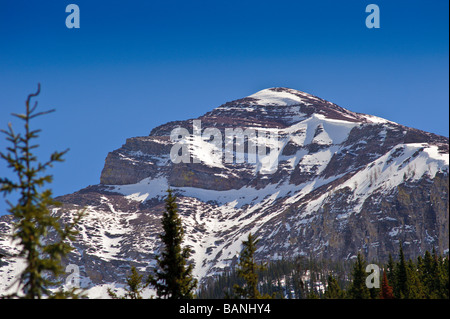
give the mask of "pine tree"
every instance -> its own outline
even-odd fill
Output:
[[[324,297],[326,299],[342,299],[346,298],[344,293],[340,287],[337,280],[330,274],[327,279],[327,288],[325,292]]]
[[[395,285],[395,263],[391,254],[392,253],[389,253],[388,262],[385,270],[388,282],[392,285]]]
[[[133,265],[131,268],[131,274],[126,278],[127,286],[125,295],[123,297],[119,297],[115,292],[113,292],[109,287],[107,291],[110,297],[114,299],[142,299],[142,293],[144,289],[149,285],[143,282],[143,275],[138,273],[137,269]]]
[[[446,298],[448,295],[448,291],[445,286],[446,281],[444,265],[442,256],[438,256],[434,247],[432,252],[433,260],[431,272],[433,280],[432,283],[432,287],[434,292],[435,298]]]
[[[172,193],[172,189],[167,189],[168,194],[165,200],[165,209],[162,220],[163,234],[159,235],[164,247],[161,256],[156,257],[159,268],[155,275],[149,275],[147,282],[157,290],[157,295],[159,298],[180,299],[192,299],[194,296],[194,291],[197,285],[197,280],[192,277],[193,264],[187,264],[191,253],[188,247],[181,248],[184,232],[181,219],[178,214],[178,210],[176,202],[176,198]]]
[[[399,256],[399,261],[396,266],[396,270],[395,275],[396,280],[394,288],[394,293],[395,297],[401,299],[405,298],[409,298],[410,283],[408,273],[408,268],[405,259],[402,246],[400,243]]]
[[[394,299],[393,293],[393,289],[389,284],[387,277],[386,271],[383,271],[383,276],[380,293],[380,299]]]
[[[268,295],[262,296],[258,290],[257,286],[258,284],[258,272],[264,270],[265,267],[257,264],[254,257],[254,253],[256,252],[256,246],[260,240],[250,233],[246,241],[243,241],[243,248],[240,254],[240,258],[238,266],[237,273],[240,277],[244,279],[245,283],[241,286],[237,284],[233,286],[236,297],[241,298],[248,299],[252,299],[271,298]]]
[[[409,283],[408,288],[408,298],[411,299],[421,299],[425,298],[424,288],[420,279],[420,275],[418,265],[413,262],[414,261],[410,259],[407,264],[407,268],[408,280]]]
[[[64,273],[61,261],[72,249],[68,241],[74,241],[76,233],[75,228],[85,212],[79,212],[70,224],[62,225],[58,217],[51,214],[49,208],[59,206],[61,204],[53,200],[51,189],[41,190],[45,185],[52,182],[52,175],[45,175],[45,171],[52,167],[54,163],[63,161],[62,157],[68,150],[61,152],[54,152],[48,161],[43,163],[39,162],[36,156],[32,152],[40,145],[34,144],[34,140],[38,138],[40,130],[32,130],[30,125],[32,119],[55,111],[36,112],[37,102],[31,107],[31,99],[39,95],[40,91],[39,83],[37,92],[29,95],[26,101],[26,109],[24,114],[11,114],[24,122],[24,133],[15,133],[10,122],[7,130],[1,130],[7,137],[12,146],[7,148],[8,153],[0,152],[0,156],[6,161],[17,177],[17,182],[7,178],[0,178],[0,192],[6,196],[11,193],[19,193],[19,199],[15,205],[7,201],[10,207],[8,211],[13,215],[13,232],[12,239],[17,241],[20,251],[16,257],[22,258],[25,262],[25,268],[18,279],[18,291],[10,297],[19,297],[32,299],[51,298],[80,297],[75,288],[68,292],[59,291],[53,294],[48,288],[57,284],[56,278]],[[47,235],[50,233],[56,234],[57,239],[53,241],[48,240]]]
[[[443,269],[443,284],[444,296],[442,296],[446,299],[449,299],[450,285],[449,277],[450,277],[449,257],[448,254],[446,258],[444,258],[444,259],[442,267]]]
[[[434,296],[434,280],[432,271],[433,267],[433,258],[430,252],[427,250],[425,253],[424,258],[422,259],[420,271],[421,281],[424,287],[426,298],[433,298]]]
[[[366,265],[365,261],[359,252],[358,254],[356,262],[353,267],[352,274],[353,280],[350,286],[348,293],[351,299],[370,299],[371,295],[369,290],[366,285],[365,281],[368,274],[365,271]]]

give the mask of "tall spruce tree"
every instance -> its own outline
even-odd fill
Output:
[[[365,271],[366,263],[364,259],[359,252],[352,271],[352,277],[353,279],[350,285],[348,293],[349,298],[354,299],[370,299],[371,295],[369,290],[366,285],[367,274]]]
[[[421,272],[420,271],[421,281],[424,286],[425,293],[428,299],[429,298],[433,298],[434,290],[433,286],[434,280],[432,271],[433,267],[433,258],[430,252],[427,250],[424,255],[424,258],[419,260],[419,264]]]
[[[433,260],[431,272],[433,278],[432,285],[432,289],[434,290],[436,298],[446,298],[448,295],[448,291],[445,286],[446,279],[445,278],[445,274],[443,258],[442,256],[438,256],[436,251],[433,246],[432,257],[433,255]]]
[[[344,292],[339,285],[339,284],[336,278],[330,274],[329,274],[327,278],[327,285],[326,290],[324,294],[324,298],[327,299],[343,299],[345,298],[345,294]]]
[[[395,274],[396,282],[395,280],[394,293],[395,297],[400,299],[409,298],[410,288],[410,283],[407,263],[405,259],[402,246],[400,242],[399,255],[399,260],[395,268],[396,269]]]
[[[258,289],[258,273],[266,268],[265,266],[257,264],[254,257],[254,253],[256,252],[256,247],[259,241],[256,236],[249,233],[247,240],[242,242],[243,248],[240,254],[240,258],[237,270],[237,275],[244,279],[244,284],[241,286],[236,284],[233,286],[236,297],[244,299],[251,299],[272,298],[268,295],[262,296]]]
[[[40,94],[40,85],[38,84],[37,92],[29,95],[26,101],[25,114],[11,114],[24,122],[24,131],[18,133],[14,131],[11,123],[8,124],[8,130],[1,130],[13,146],[7,148],[7,153],[0,152],[1,158],[5,160],[18,180],[14,181],[8,178],[0,178],[0,193],[6,195],[18,192],[19,198],[16,205],[7,201],[10,207],[8,211],[13,215],[13,232],[12,239],[16,241],[20,250],[16,257],[25,260],[25,267],[17,281],[18,291],[9,297],[18,297],[31,299],[50,298],[75,298],[79,296],[75,289],[65,292],[61,290],[55,293],[49,288],[58,284],[56,278],[64,273],[61,261],[72,249],[69,242],[75,239],[76,232],[75,228],[85,212],[79,212],[70,223],[63,225],[58,217],[50,212],[49,208],[61,205],[53,200],[51,190],[42,188],[47,184],[52,182],[52,175],[45,175],[45,171],[52,167],[54,163],[63,161],[63,156],[67,151],[53,153],[48,161],[43,163],[38,161],[37,156],[32,152],[40,145],[34,144],[40,130],[31,130],[31,120],[54,111],[36,112],[37,102],[31,105],[31,100]],[[47,238],[49,233],[55,234],[56,240],[51,241]]]
[[[168,194],[165,200],[165,211],[163,214],[162,221],[163,233],[159,236],[163,244],[163,249],[161,255],[157,257],[157,261],[159,268],[154,276],[149,274],[147,281],[151,286],[156,288],[158,298],[171,299],[192,299],[194,296],[194,291],[197,285],[197,280],[192,277],[193,264],[187,264],[191,253],[189,247],[182,247],[184,231],[182,225],[182,221],[178,213],[176,198],[173,194],[171,189],[166,190]]]
[[[384,272],[386,272],[387,279],[391,286],[394,285],[395,285],[395,263],[391,254],[392,253],[389,253],[388,262]]]
[[[411,299],[423,299],[425,296],[424,289],[422,283],[420,279],[420,275],[418,266],[413,260],[409,259],[407,263],[407,272],[409,285],[408,292],[408,298]]]
[[[442,264],[443,274],[443,283],[444,297],[445,299],[449,299],[450,287],[450,282],[449,278],[450,276],[449,257],[448,254],[446,258],[445,256]]]
[[[125,295],[120,297],[110,288],[107,289],[108,295],[113,299],[143,299],[142,295],[143,291],[149,284],[143,282],[143,275],[138,272],[136,268],[133,265],[131,268],[131,274],[126,278],[127,286],[125,289],[126,291]]]

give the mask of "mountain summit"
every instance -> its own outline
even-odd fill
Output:
[[[88,215],[80,226],[80,235],[68,262],[80,266],[83,286],[89,287],[91,296],[103,296],[107,286],[121,286],[132,264],[142,271],[148,271],[155,266],[155,256],[159,251],[160,220],[164,207],[165,190],[170,186],[176,194],[185,230],[185,243],[193,249],[194,273],[201,282],[235,266],[242,241],[251,232],[261,238],[256,255],[259,260],[265,261],[302,255],[340,260],[354,258],[360,251],[367,259],[386,260],[389,254],[396,254],[400,241],[407,257],[414,257],[434,248],[440,253],[448,253],[449,231],[448,181],[449,167],[449,142],[448,138],[401,125],[378,117],[353,112],[308,93],[286,88],[269,88],[238,100],[228,102],[195,119],[170,122],[154,128],[148,136],[128,138],[122,147],[108,154],[98,184],[58,198],[64,204],[57,212],[63,220],[70,219],[74,211],[86,206]],[[0,265],[0,290],[5,288],[12,279],[20,262],[11,260]],[[183,161],[173,162],[174,149],[177,145],[188,153]],[[10,216],[2,216],[0,220],[0,228],[4,234],[11,230]],[[0,248],[6,252],[13,252],[14,248],[5,237],[0,237]],[[260,157],[270,160],[272,170],[266,170]],[[257,145],[258,154],[253,154],[251,145]],[[183,140],[177,139],[181,133]]]
[[[271,119],[285,120],[282,122],[289,125],[309,117],[313,114],[321,114],[331,119],[339,119],[354,122],[363,122],[386,121],[379,118],[349,111],[337,105],[310,94],[289,88],[276,87],[262,90],[245,98],[227,103],[217,108],[212,112],[207,114],[214,114],[218,112],[229,111],[233,109],[242,109],[244,115],[250,116],[254,113],[260,115],[264,113],[266,118]]]

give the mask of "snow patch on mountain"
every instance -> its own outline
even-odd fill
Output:
[[[247,97],[259,100],[256,104],[266,106],[288,106],[297,105],[301,103],[306,103],[302,98],[297,95],[291,93],[287,91],[275,91],[272,89],[264,89]]]
[[[389,190],[396,187],[407,180],[420,180],[425,174],[433,179],[436,173],[448,171],[449,167],[449,154],[439,153],[437,146],[424,143],[413,143],[409,144],[400,144],[384,155],[369,164],[346,181],[331,191],[335,192],[341,189],[348,188],[352,190],[354,202],[358,203],[347,212],[340,215],[339,218],[346,218],[353,213],[358,213],[361,209],[364,202],[369,196],[380,189]],[[330,192],[327,192],[318,198],[308,203],[304,216],[318,210],[322,206],[325,199],[330,196]]]

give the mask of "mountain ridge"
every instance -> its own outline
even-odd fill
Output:
[[[150,271],[155,265],[155,257],[159,252],[160,217],[164,209],[165,190],[170,186],[176,193],[185,231],[185,244],[193,249],[194,274],[202,283],[235,265],[242,240],[251,232],[261,237],[260,246],[256,254],[258,260],[273,260],[303,255],[319,258],[351,259],[360,251],[368,258],[384,259],[397,251],[399,242],[404,242],[405,256],[414,257],[434,247],[441,253],[448,252],[448,142],[448,138],[408,127],[374,116],[353,112],[307,93],[287,88],[268,88],[241,99],[225,103],[196,119],[168,122],[152,129],[148,136],[128,138],[123,146],[107,155],[99,184],[56,198],[64,204],[57,212],[63,220],[69,220],[76,210],[86,207],[88,216],[79,227],[80,235],[68,262],[80,265],[84,285],[89,288],[92,296],[105,296],[105,286],[122,287],[128,269],[132,264],[142,271]],[[214,145],[205,133],[206,129],[215,129],[224,136],[227,129],[238,129],[257,132],[277,132],[277,141],[266,139],[277,158],[276,169],[267,174],[259,162],[249,162],[249,142],[253,137],[247,137],[243,154],[233,149],[233,162],[225,162],[224,141]],[[174,163],[169,154],[176,143],[171,140],[171,131],[185,128],[190,135],[186,143],[190,152],[190,163]],[[0,218],[0,229],[5,233],[11,230],[8,217]],[[0,267],[0,275],[14,272],[14,261]],[[0,249],[14,251],[3,236],[0,240]],[[201,130],[193,125],[201,120]],[[7,286],[0,281],[0,290]],[[245,161],[238,162],[240,154]],[[223,156],[214,157],[216,151]]]

